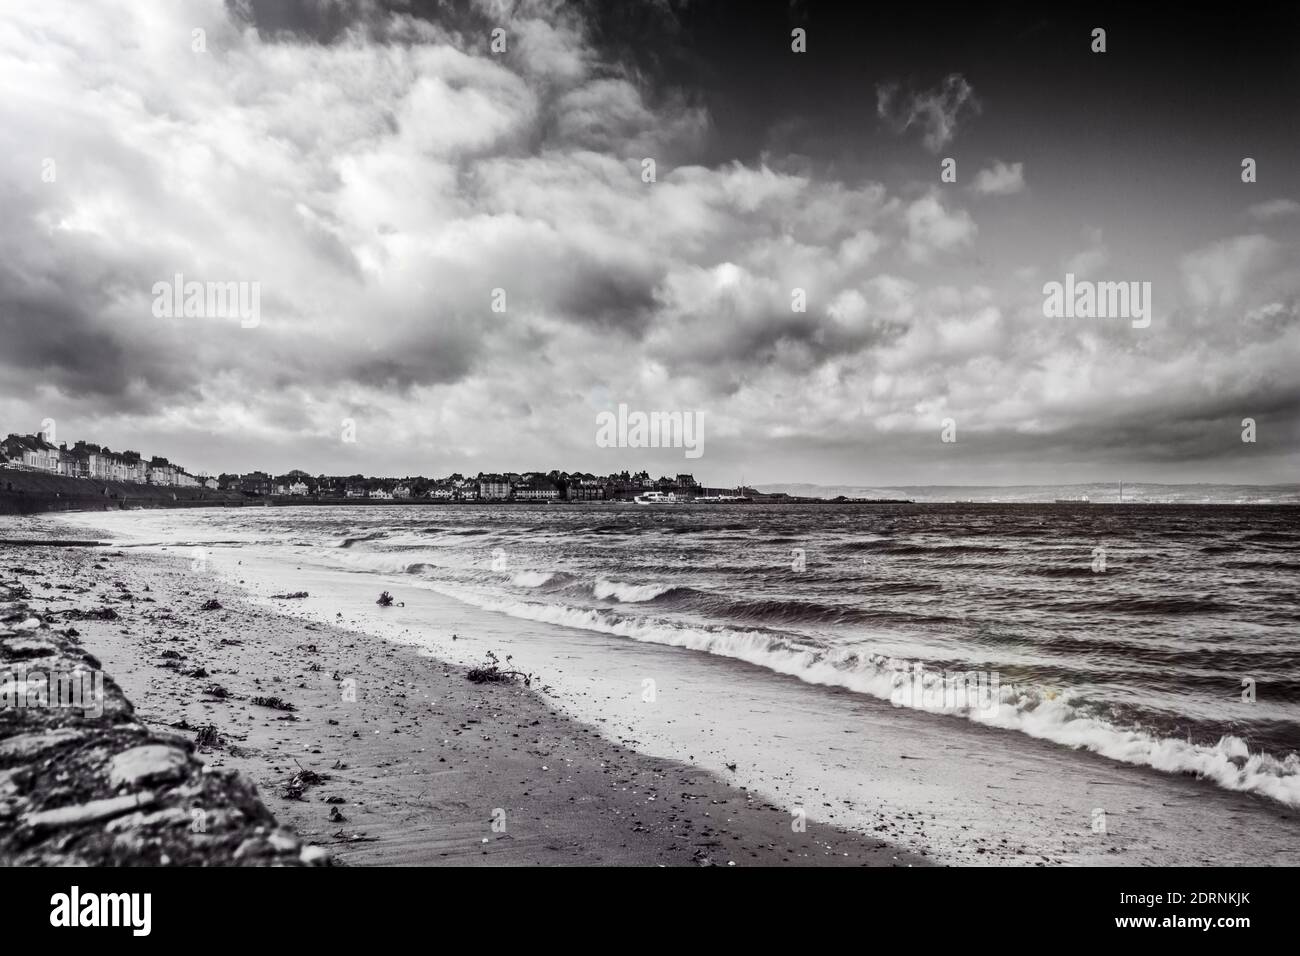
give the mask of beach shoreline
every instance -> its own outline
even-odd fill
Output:
[[[187,559],[86,547],[0,547],[0,564],[22,568],[35,607],[46,616],[111,609],[114,617],[78,621],[79,638],[123,690],[147,725],[191,736],[210,726],[218,742],[198,749],[210,767],[238,771],[251,781],[280,824],[327,850],[343,865],[918,865],[926,858],[867,834],[818,822],[818,807],[796,812],[697,767],[635,752],[558,712],[537,689],[518,682],[471,684],[464,667],[366,634],[278,615],[244,600],[235,587],[191,574]],[[26,518],[14,537],[65,537],[53,522]],[[253,698],[280,699],[293,711],[255,705]]]
[[[935,863],[943,865],[1283,865],[1300,863],[1300,820],[1289,806],[1165,767],[1112,759],[1084,748],[904,707],[838,686],[822,686],[739,659],[510,616],[453,597],[409,569],[411,552],[378,567],[349,560],[354,536],[322,549],[309,538],[280,542],[272,525],[249,537],[244,527],[156,513],[21,519],[50,539],[109,540],[109,563],[95,575],[127,584],[127,596],[100,581],[97,596],[136,615],[132,628],[92,626],[96,651],[159,723],[214,727],[234,743],[210,759],[246,770],[284,821],[354,863],[679,863],[682,845],[692,847],[688,863]],[[470,685],[464,675],[490,651],[539,676],[532,685]],[[196,663],[232,692],[229,700],[195,699],[196,682],[183,673]],[[67,580],[85,579],[85,549],[68,548],[45,564]],[[277,797],[300,770],[330,775],[300,801]],[[282,697],[298,709],[280,715],[248,704],[253,696]],[[718,859],[727,846],[747,849],[746,858]],[[394,606],[375,607],[379,590],[392,590]],[[643,688],[647,675],[660,693],[647,704]],[[349,679],[357,699],[341,700]],[[199,611],[210,598],[222,608]]]

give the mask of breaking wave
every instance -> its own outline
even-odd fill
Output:
[[[541,587],[555,579],[556,576],[554,572],[525,571],[519,572],[512,576],[510,583],[516,586],[528,588],[536,588]]]
[[[674,590],[674,586],[662,584],[649,584],[639,585],[598,578],[592,587],[592,594],[599,600],[611,599],[623,603],[638,603],[651,601]]]
[[[1300,808],[1300,756],[1292,752],[1281,759],[1264,752],[1252,753],[1240,737],[1225,735],[1212,745],[1165,737],[1137,728],[1124,728],[1088,712],[1087,702],[1073,694],[1038,685],[987,683],[997,701],[955,702],[935,683],[949,680],[937,665],[923,668],[923,683],[930,693],[912,694],[901,703],[899,689],[913,678],[899,659],[842,648],[822,647],[787,634],[759,628],[746,630],[714,625],[690,625],[624,615],[612,610],[523,601],[450,585],[437,585],[434,590],[478,607],[517,618],[705,652],[738,660],[814,684],[837,686],[912,708],[961,718],[1096,753],[1123,763],[1148,766],[1167,773],[1189,774],[1231,790],[1255,793]]]

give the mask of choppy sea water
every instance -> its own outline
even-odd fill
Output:
[[[724,505],[652,506],[602,504],[579,506],[359,506],[201,510],[130,514],[141,534],[172,546],[281,547],[360,574],[408,575],[449,596],[501,615],[736,658],[767,670],[973,721],[1170,772],[1195,774],[1215,784],[1300,806],[1300,508],[1259,506],[949,505]],[[952,694],[953,675],[980,675],[981,695]]]

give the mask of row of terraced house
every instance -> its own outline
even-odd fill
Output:
[[[0,467],[42,472],[57,476],[175,487],[218,487],[215,479],[191,475],[164,458],[154,457],[146,460],[136,451],[114,452],[97,444],[79,441],[70,448],[64,442],[56,446],[43,432],[33,435],[10,434],[0,445]]]
[[[631,475],[627,471],[602,477],[589,473],[572,473],[552,471],[548,473],[498,474],[480,475],[474,480],[479,500],[559,501],[628,500],[649,491],[672,492],[683,497],[693,497],[701,493],[700,485],[691,474],[678,474],[675,478],[663,477],[653,480],[645,470]],[[455,491],[453,479],[444,479],[436,483],[429,497],[449,497],[448,490]]]
[[[223,474],[218,478],[218,488],[256,496],[300,496],[389,500],[428,499],[444,501],[564,501],[627,500],[649,491],[674,492],[687,498],[702,493],[699,485],[690,474],[653,479],[644,471],[632,475],[627,472],[601,477],[589,473],[547,472],[464,475],[457,473],[444,478],[409,477],[402,479],[355,476],[312,476],[296,470],[279,476],[260,471],[243,474]]]
[[[628,500],[647,491],[670,491],[687,498],[701,493],[701,488],[691,474],[680,474],[673,478],[652,479],[647,472],[632,474],[625,472],[602,477],[591,474],[552,471],[547,473],[482,473],[471,478],[456,474],[440,479],[407,479],[390,488],[382,481],[372,481],[373,488],[365,490],[359,485],[348,485],[348,495],[386,498],[423,497],[445,501],[567,501]]]
[[[672,492],[687,499],[703,492],[691,474],[652,479],[646,471],[599,476],[578,472],[480,473],[474,477],[457,473],[437,480],[419,477],[400,479],[356,476],[311,476],[299,469],[277,477],[261,470],[242,474],[223,474],[217,478],[193,475],[159,456],[147,460],[136,451],[115,452],[92,442],[78,441],[72,446],[54,444],[44,432],[31,435],[10,434],[0,445],[0,466],[75,478],[240,492],[250,496],[299,496],[393,500],[420,498],[447,501],[567,501],[628,500],[649,491]]]

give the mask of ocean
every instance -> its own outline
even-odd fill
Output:
[[[514,650],[546,672],[549,652],[580,657],[583,633],[602,636],[586,665],[593,682],[625,646],[662,647],[652,666],[666,675],[686,666],[679,654],[710,655],[745,663],[747,680],[799,681],[823,708],[851,708],[860,697],[893,703],[904,722],[909,708],[997,730],[1002,747],[1030,737],[1275,801],[1300,807],[1300,511],[1291,506],[969,504],[636,506],[607,503],[585,505],[284,507],[82,514],[75,520],[110,531],[120,545],[181,549],[198,561],[223,555],[277,576],[262,589],[291,588],[305,566],[378,592],[380,586],[431,591],[499,623],[493,633],[528,635]],[[604,720],[599,695],[589,694],[586,716]],[[708,681],[728,682],[727,670],[713,670]]]

